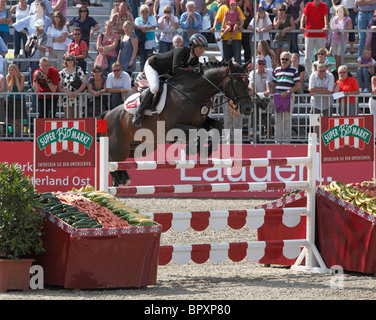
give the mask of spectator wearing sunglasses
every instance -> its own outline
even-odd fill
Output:
[[[338,69],[338,80],[337,80],[334,88],[334,92],[344,92],[344,95],[356,95],[360,93],[359,87],[358,83],[356,79],[348,75],[348,69],[346,65],[341,65]],[[340,111],[342,116],[345,115],[356,115],[358,111],[356,107],[356,100],[354,96],[349,97],[349,101],[347,97],[339,100],[340,106],[344,101],[344,112]]]
[[[106,92],[112,93],[111,94],[110,108],[112,109],[121,104],[125,101],[126,94],[131,91],[131,79],[128,73],[122,70],[122,65],[118,62],[114,62],[111,67],[112,67],[112,72],[108,74],[106,82]]]
[[[70,33],[70,27],[79,27],[81,30],[82,35],[81,39],[86,42],[86,43],[89,49],[90,43],[90,38],[94,37],[94,32],[99,31],[101,28],[95,19],[89,15],[89,11],[87,7],[87,6],[82,5],[78,10],[78,16],[70,20],[66,23],[66,25]]]
[[[75,56],[77,65],[81,67],[84,73],[86,73],[86,62],[85,60],[87,56],[88,51],[88,47],[85,41],[82,41],[82,35],[81,30],[78,26],[73,29],[73,37],[74,41],[70,43],[68,47],[68,51],[71,55]]]
[[[176,32],[179,23],[179,19],[175,16],[173,15],[173,11],[171,6],[169,6],[171,5],[165,6],[163,13],[165,14],[159,18],[158,21],[158,28],[164,30],[172,30],[170,31],[161,31],[159,41],[160,39],[159,48],[159,52],[161,53],[169,51],[173,49],[173,45],[172,40]]]
[[[276,117],[276,121],[275,138],[277,143],[285,144],[290,142],[291,136],[291,118],[290,114],[291,110],[291,94],[300,88],[300,77],[297,69],[291,65],[291,54],[288,52],[282,52],[280,58],[281,66],[276,68],[273,73],[273,85],[272,90],[274,94]]]

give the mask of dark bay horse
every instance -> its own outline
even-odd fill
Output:
[[[109,139],[109,161],[124,161],[129,157],[131,149],[131,143],[135,141],[134,137],[137,130],[148,129],[153,133],[154,140],[153,144],[155,149],[157,145],[157,121],[164,121],[165,133],[172,129],[180,129],[187,134],[192,129],[198,130],[202,128],[208,130],[215,128],[221,130],[223,126],[222,122],[209,118],[208,113],[209,109],[204,107],[209,105],[213,96],[221,92],[236,105],[237,109],[244,115],[250,115],[252,107],[248,86],[249,82],[246,67],[231,61],[227,64],[217,63],[207,63],[202,66],[202,74],[185,75],[172,77],[167,80],[167,96],[164,110],[160,114],[152,116],[144,116],[143,128],[135,128],[132,124],[133,115],[127,112],[123,104],[101,115],[100,119],[106,119]],[[130,183],[130,179],[126,171],[118,171],[112,174],[114,185],[125,185]]]

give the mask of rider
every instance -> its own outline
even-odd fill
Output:
[[[139,128],[142,124],[142,119],[144,111],[146,110],[151,103],[154,96],[159,90],[159,76],[168,72],[174,75],[180,75],[186,73],[201,73],[201,69],[199,67],[199,58],[204,53],[208,43],[206,39],[203,35],[197,33],[192,35],[189,40],[189,47],[178,47],[166,52],[155,55],[149,58],[145,64],[144,69],[146,77],[149,83],[149,88],[146,92],[136,113],[133,118],[133,125]]]

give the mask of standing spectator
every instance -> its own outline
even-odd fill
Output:
[[[224,60],[228,61],[232,58],[234,58],[236,62],[241,63],[241,51],[242,35],[239,31],[235,34],[231,43],[231,44],[227,43],[227,40],[232,36],[231,32],[226,35],[222,41]],[[225,4],[220,6],[213,25],[212,32],[214,32],[215,28],[219,22],[223,21],[225,14],[229,9],[228,2],[230,0],[225,0]],[[239,7],[236,8],[240,13],[242,22],[240,26],[240,30],[242,30],[245,17]]]
[[[375,72],[376,61],[372,58],[371,53],[371,49],[369,46],[365,46],[363,50],[363,52],[362,56],[358,58],[357,63],[357,81],[359,85],[360,89],[360,93],[370,93],[371,91],[371,77]]]
[[[199,12],[195,11],[196,9],[196,5],[194,1],[188,1],[186,5],[186,7],[187,11],[182,14],[180,19],[180,23],[183,30],[183,34],[184,46],[188,46],[188,39],[194,34],[198,32],[198,30],[202,29],[202,18]]]
[[[6,123],[5,122],[6,118],[5,113],[6,113],[5,106],[5,96],[4,92],[6,91],[6,87],[4,75],[1,72],[0,74],[0,122]],[[5,134],[5,125],[1,125],[0,128],[0,137],[3,137]]]
[[[240,9],[245,17],[245,19],[243,25],[243,30],[247,29],[250,23],[250,22],[253,18],[253,11],[251,8],[250,1],[248,0],[238,0],[238,5]],[[252,59],[251,38],[251,33],[247,32],[242,32],[242,40],[241,38],[243,48],[244,54],[243,54],[245,62],[249,61]]]
[[[328,9],[325,3],[321,2],[318,0],[313,0],[312,2],[308,2],[304,8],[303,13],[300,24],[300,28],[301,32],[305,31],[305,62],[306,74],[309,78],[312,70],[312,58],[314,53],[314,49],[325,48],[326,44],[326,38],[328,30],[329,25],[328,18]],[[324,32],[308,32],[308,30],[321,30]]]
[[[83,70],[84,74],[86,73],[86,60],[88,52],[88,47],[86,43],[86,42],[81,39],[82,37],[81,29],[78,27],[74,27],[73,32],[73,37],[74,41],[69,44],[68,49],[68,53],[69,53],[75,57],[76,64]]]
[[[9,12],[10,15],[15,14],[15,18],[16,18],[15,22],[19,21],[28,16],[29,16],[30,12],[30,6],[28,5],[26,0],[19,0],[19,3],[11,8]],[[25,48],[27,40],[27,36],[24,32],[20,32],[16,30],[14,30],[13,35],[14,51],[14,55],[15,57],[19,55],[20,54],[21,46],[21,41],[22,43]],[[28,54],[25,50],[25,55],[27,58]]]
[[[327,71],[327,66],[324,64],[319,64],[316,71],[312,73],[309,79],[309,85],[308,89],[310,93],[311,97],[311,114],[319,114],[325,116],[330,116],[331,112],[330,108],[331,108],[333,104],[333,100],[331,96],[320,96],[323,95],[328,95],[333,93],[334,87],[334,77],[332,73]]]
[[[290,47],[290,42],[291,36],[289,31],[295,29],[295,24],[294,20],[292,16],[286,13],[287,9],[287,4],[282,3],[278,10],[278,16],[274,17],[273,28],[276,30],[281,30],[275,34],[274,40],[273,42],[273,46],[275,53],[277,66],[280,66],[281,64],[279,57],[280,57],[282,52],[288,51]]]
[[[161,53],[169,51],[173,49],[172,39],[176,32],[177,26],[178,28],[179,21],[178,17],[174,16],[173,13],[172,7],[169,5],[165,7],[163,13],[165,14],[159,18],[158,21],[158,28],[162,30],[172,30],[170,31],[160,31],[159,46],[160,44],[159,52]]]
[[[180,47],[184,46],[183,45],[183,38],[179,35],[178,34],[174,36],[172,40],[173,48]]]
[[[374,134],[376,131],[376,76],[373,76],[371,79],[371,92],[373,95],[373,97],[369,99],[369,106],[370,114],[373,114],[374,116]]]
[[[134,29],[135,23],[132,13],[131,13],[127,2],[121,2],[119,6],[118,12],[114,13],[110,20],[113,24],[114,25],[113,30],[113,32],[118,34],[120,38],[124,33],[123,26],[123,25],[125,21],[130,21],[132,25],[132,29],[133,27]]]
[[[299,76],[300,80],[300,88],[297,90],[296,91],[297,94],[304,94],[305,86],[304,77],[305,79],[305,68],[304,66],[299,64],[300,58],[299,54],[297,53],[293,53],[291,56],[291,65],[297,69],[298,71]],[[302,101],[306,100],[303,97]]]
[[[68,0],[51,0],[51,2],[52,8],[54,12],[59,11],[63,14],[64,18],[67,19],[67,6]]]
[[[302,15],[304,8],[304,1],[302,0],[286,0],[285,2],[287,6],[287,14],[289,14],[293,17],[295,25],[295,29],[299,31],[300,25],[300,23]],[[290,51],[292,53],[299,53],[298,40],[298,32],[292,32],[290,38],[291,36],[291,40]]]
[[[156,19],[159,20],[164,14],[164,8],[167,6],[171,6],[172,10],[172,15],[176,17],[179,17],[180,13],[180,7],[179,0],[155,0],[154,4],[153,5],[153,11],[152,11]]]
[[[374,1],[370,0],[355,0],[355,4],[358,8],[359,9],[358,16],[358,29],[361,30],[367,29],[368,26],[370,22],[374,16],[374,10],[376,10],[376,4]],[[359,37],[358,56],[360,57],[362,54],[366,41],[366,36],[367,36],[366,32],[359,32]]]
[[[11,15],[9,11],[10,10],[6,8],[7,4],[7,0],[0,0],[0,35],[3,39],[6,44],[8,45],[10,34],[9,24],[13,23]]]
[[[372,54],[371,52],[373,59],[375,59],[376,61],[376,32],[370,32],[367,37],[366,45],[370,46],[371,48]],[[374,16],[370,21],[368,27],[368,29],[375,31],[376,29],[376,10],[374,10]]]
[[[346,7],[349,13],[349,16],[351,20],[352,24],[352,27],[354,30],[358,19],[358,12],[359,10],[355,4],[355,0],[341,0],[340,3]],[[355,32],[349,32],[349,35],[348,40],[350,44],[350,49],[346,49],[346,53],[354,54],[355,52],[354,48],[355,40]],[[336,5],[335,1],[337,0],[332,0],[332,4],[334,8],[338,3]]]
[[[126,21],[123,26],[124,30],[124,35],[120,42],[120,49],[118,57],[118,60],[122,66],[122,70],[126,71],[131,77],[136,68],[136,59],[138,48],[138,39],[136,35],[133,31],[132,26],[130,21]]]
[[[276,142],[288,143],[291,138],[291,94],[300,88],[300,80],[297,68],[291,66],[291,54],[288,52],[282,52],[280,58],[281,62],[281,66],[276,68],[273,73],[273,85],[272,89],[274,96],[276,116],[275,135]]]
[[[94,65],[92,69],[92,75],[88,81],[88,92],[92,94],[93,98],[89,98],[86,112],[85,116],[90,117],[98,117],[102,113],[108,109],[108,97],[104,94],[107,92],[106,87],[106,79],[103,75],[101,66]]]
[[[33,78],[33,88],[34,92],[44,93],[38,96],[37,111],[39,114],[39,118],[49,118],[53,117],[57,107],[58,96],[53,94],[47,94],[57,92],[59,81],[59,73],[56,68],[51,67],[48,57],[42,57],[39,62],[39,68],[34,71]]]
[[[157,22],[154,15],[150,15],[150,11],[149,6],[143,4],[140,8],[140,16],[135,19],[135,28],[141,32],[140,34],[143,34],[145,38],[145,42],[143,43],[143,47],[140,48],[140,40],[139,43],[139,49],[137,54],[140,58],[140,64],[142,71],[146,61],[153,53],[155,45],[155,32],[152,30],[155,30],[157,26]]]
[[[8,68],[8,73],[6,76],[6,80],[8,91],[7,99],[8,113],[8,119],[9,123],[13,125],[13,129],[16,136],[20,136],[23,131],[23,127],[22,125],[23,119],[27,118],[26,110],[25,95],[15,94],[24,91],[25,77],[20,71],[16,64],[10,64]]]
[[[78,95],[85,90],[87,85],[87,81],[84,73],[81,67],[77,66],[76,63],[75,57],[67,52],[64,56],[64,68],[59,73],[59,92],[65,93],[68,95],[60,95],[60,102],[64,109],[66,119],[67,118],[78,118],[82,116],[82,98]],[[77,83],[73,81],[78,77],[80,80],[80,84],[75,84]]]
[[[51,2],[47,0],[36,0],[31,3],[29,2],[28,2],[30,5],[30,14],[35,14],[37,9],[35,8],[42,3],[45,5],[44,15],[52,20],[53,17],[52,16],[54,12]]]
[[[125,100],[125,95],[132,90],[131,85],[131,79],[128,73],[122,70],[121,64],[118,62],[112,63],[112,72],[108,74],[106,82],[106,92],[111,93],[110,109],[112,109],[123,103]]]
[[[335,89],[334,87],[334,92],[344,92],[345,95],[356,95],[360,93],[359,87],[358,83],[356,79],[348,76],[348,69],[346,65],[343,65],[338,68],[338,74],[339,78],[336,82]],[[341,109],[341,115],[356,115],[357,111],[355,97],[353,96],[348,99],[347,101],[347,97],[339,100],[340,105],[344,104],[344,113]]]
[[[266,68],[272,71],[275,69],[275,55],[274,51],[270,49],[270,46],[269,46],[267,41],[265,40],[259,40],[257,47],[257,49],[256,54],[258,58],[264,58],[266,62]]]
[[[81,6],[78,10],[78,16],[70,20],[66,23],[66,25],[69,31],[70,26],[76,27],[80,28],[82,33],[82,37],[81,39],[87,43],[88,49],[90,46],[90,38],[92,38],[94,34],[94,32],[98,31],[101,28],[93,17],[89,16],[89,11],[87,6]]]
[[[52,62],[52,66],[59,70],[63,69],[63,57],[66,52],[66,47],[67,49],[66,43],[68,32],[65,22],[64,17],[61,12],[56,12],[53,14],[53,18],[52,25],[47,29],[47,34],[51,39],[50,56],[58,61]]]
[[[266,68],[266,60],[263,58],[258,58],[256,61],[256,70],[252,70],[249,75],[249,84],[250,94],[252,98],[255,94],[257,95],[256,99],[256,106],[255,110],[256,114],[256,119],[258,119],[260,112],[263,128],[264,135],[270,128],[270,116],[266,114],[268,112],[267,108],[263,109],[260,106],[257,102],[259,100],[263,102],[266,106],[270,101],[270,95],[272,88],[273,80],[272,75],[272,71]],[[268,118],[269,120],[269,126],[268,123]]]
[[[98,52],[100,52],[104,54],[107,59],[108,63],[108,67],[107,70],[103,70],[105,77],[110,71],[111,73],[111,66],[117,59],[117,53],[116,51],[117,45],[119,41],[119,37],[117,34],[113,33],[113,22],[109,20],[108,19],[105,23],[105,32],[100,34],[98,37],[97,42],[97,48]]]
[[[269,31],[273,29],[273,24],[265,10],[265,8],[260,6],[256,14],[256,24],[254,21],[254,19],[252,19],[247,28],[249,30],[254,30],[253,25],[255,24],[256,28],[256,37],[255,41],[259,43],[259,40],[264,40],[268,42],[268,43],[270,47],[270,36]]]
[[[338,5],[335,10],[335,15],[331,21],[330,27],[333,31],[331,35],[331,47],[330,51],[332,55],[334,55],[336,63],[336,68],[337,70],[341,63],[341,57],[345,52],[345,47],[342,47],[341,42],[342,44],[342,35],[344,38],[344,45],[346,46],[348,39],[348,33],[343,33],[343,31],[335,31],[337,30],[348,29],[352,29],[352,23],[347,8],[342,5]]]
[[[275,16],[278,14],[278,10],[280,5],[283,1],[281,0],[260,0],[260,2],[259,6],[264,7],[269,16],[269,18],[272,20],[270,21],[274,21]]]
[[[52,22],[50,18],[44,14],[45,8],[46,10],[46,5],[42,2],[36,6],[36,10],[35,14],[30,15],[20,20],[13,24],[14,30],[25,33],[28,36],[36,32],[36,29],[35,24],[37,20],[42,20],[44,23],[44,29],[47,33],[48,28],[51,26]]]
[[[231,35],[227,41],[228,44],[230,45],[232,42],[233,37],[235,36],[238,31],[239,33],[239,26],[240,26],[242,22],[241,20],[240,13],[237,9],[237,4],[236,0],[229,0],[229,10],[226,11],[223,23],[222,33],[220,39],[221,40],[223,40],[226,35],[231,31]]]
[[[25,50],[28,53],[30,58],[33,59],[30,63],[28,68],[29,78],[29,84],[33,92],[33,75],[35,70],[39,68],[39,60],[47,54],[48,50],[48,37],[44,30],[44,22],[41,18],[35,22],[34,28],[36,28],[36,32],[30,35],[26,43]],[[31,109],[36,111],[36,95],[32,95],[32,104]]]

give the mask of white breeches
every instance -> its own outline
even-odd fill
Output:
[[[145,74],[147,79],[149,83],[150,91],[154,94],[156,94],[158,92],[159,88],[159,75],[157,71],[155,70],[150,66],[148,61],[146,61],[144,68]]]

